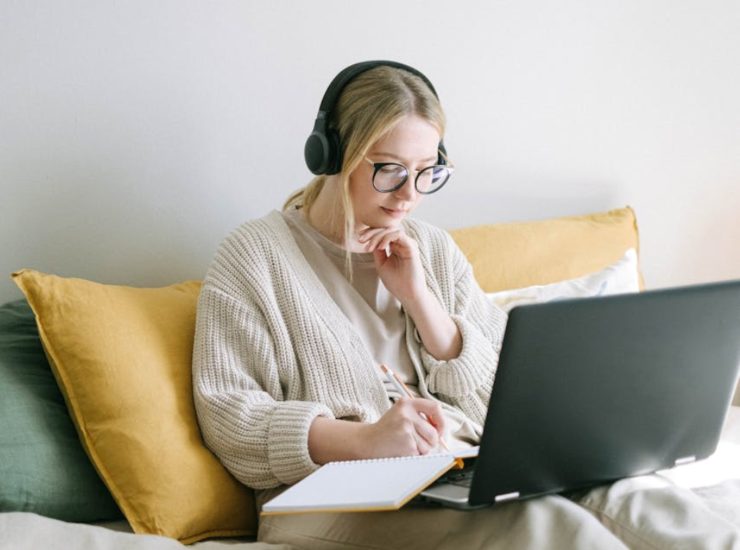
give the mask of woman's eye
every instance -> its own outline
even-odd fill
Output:
[[[405,168],[397,165],[386,165],[379,168],[378,172],[385,175],[400,175],[405,174]]]

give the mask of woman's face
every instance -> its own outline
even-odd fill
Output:
[[[407,181],[400,189],[387,193],[377,192],[372,184],[373,166],[365,160],[350,174],[349,192],[355,215],[356,232],[368,227],[387,227],[398,226],[405,217],[416,208],[422,197],[415,189],[414,180],[419,170],[435,164],[437,160],[440,135],[435,126],[416,115],[408,115],[370,148],[366,156],[375,163],[382,162],[393,162],[405,165],[410,171]]]

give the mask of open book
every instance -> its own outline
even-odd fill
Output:
[[[315,512],[344,512],[397,510],[449,470],[459,464],[459,459],[477,456],[478,446],[449,453],[404,457],[332,462],[326,464],[264,505],[261,511],[264,515]]]

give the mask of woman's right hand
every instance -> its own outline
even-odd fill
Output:
[[[441,406],[432,400],[421,398],[401,398],[376,423],[364,425],[363,433],[363,454],[368,458],[377,458],[402,456],[425,455],[436,448],[444,431],[444,419]]]

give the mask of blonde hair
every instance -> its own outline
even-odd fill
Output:
[[[424,119],[437,128],[440,136],[444,135],[446,119],[438,98],[423,79],[405,70],[387,66],[379,66],[359,74],[346,85],[339,97],[337,104],[330,115],[329,124],[338,132],[343,151],[341,171],[338,175],[340,182],[345,243],[354,232],[354,215],[349,192],[349,176],[363,160],[369,149],[398,123],[405,116],[416,115]],[[307,215],[326,182],[327,176],[321,175],[314,178],[304,187],[293,193],[285,202],[283,211],[300,205]]]

